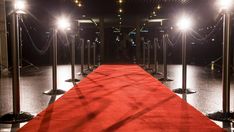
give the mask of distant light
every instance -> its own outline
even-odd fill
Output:
[[[215,40],[213,37],[211,41],[214,42]]]
[[[160,4],[159,6],[158,4],[157,9],[160,10],[161,8]]]
[[[75,0],[76,5],[79,1],[77,0]]]
[[[123,4],[123,0],[119,0],[120,5],[122,2]]]
[[[78,3],[78,7],[82,7],[82,4],[80,3]]]
[[[63,18],[59,18],[57,21],[57,28],[63,30],[69,30],[71,25],[70,24],[69,20],[67,18],[61,17]]]
[[[119,11],[121,13],[124,11],[120,8]]]
[[[167,19],[149,19],[148,22],[152,23],[157,22],[161,22]]]
[[[14,7],[15,6],[16,13],[23,14],[25,13],[26,5],[25,1],[23,0],[16,0]]]
[[[225,10],[230,9],[233,4],[233,0],[219,0],[218,3],[218,4],[222,10],[224,9]]]
[[[184,16],[178,21],[177,25],[180,30],[185,31],[187,31],[190,27],[191,29],[192,23],[192,22],[190,18],[185,16]]]
[[[91,19],[93,20],[89,19],[80,19],[75,21],[79,21],[77,22],[81,23],[89,24],[94,23],[98,23],[99,21],[99,19]]]

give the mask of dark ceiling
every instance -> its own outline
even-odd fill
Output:
[[[93,18],[98,18],[102,17],[105,19],[111,20],[114,26],[120,22],[118,14],[121,14],[121,21],[123,25],[127,24],[128,25],[132,23],[134,24],[138,18],[139,20],[140,18],[142,25],[145,20],[152,18],[158,19],[165,18],[171,20],[175,19],[181,12],[185,12],[192,15],[199,23],[208,23],[214,20],[218,11],[214,7],[214,0],[123,0],[123,3],[121,4],[118,3],[119,0],[82,0],[82,7],[78,7],[75,2],[75,0],[33,0],[29,2],[31,12],[37,16],[42,21],[44,17],[47,22],[49,17],[52,21],[54,16],[58,15],[63,13],[68,14],[75,18],[80,18],[85,15],[85,16]],[[122,13],[117,12],[120,8],[124,9]],[[157,9],[158,5],[160,5],[161,9]],[[155,14],[154,16],[153,11]]]

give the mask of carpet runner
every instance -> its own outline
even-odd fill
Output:
[[[222,132],[224,130],[211,121],[205,116],[175,94],[160,82],[144,71],[143,69],[136,65],[102,65],[90,74],[77,85],[66,93],[60,98],[40,113],[32,120],[19,130],[21,132],[101,132],[109,132],[113,131],[124,132],[198,132],[196,131],[205,132]]]

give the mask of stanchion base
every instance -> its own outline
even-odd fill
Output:
[[[27,112],[20,112],[20,114],[16,115],[12,113],[10,113],[6,114],[1,117],[0,118],[0,123],[5,124],[11,124],[25,122],[31,120],[34,116]]]
[[[59,90],[61,89],[53,90],[54,89],[46,91],[42,94],[51,95],[60,95],[65,93],[65,91],[63,90]]]
[[[76,74],[80,75],[78,76],[87,76],[89,74],[80,72]]]
[[[182,90],[184,89],[181,88],[177,88],[179,89],[175,89],[172,91],[178,94],[192,94],[197,92],[189,89]]]
[[[77,79],[67,79],[69,80],[65,80],[65,82],[79,82],[81,80]]]
[[[93,69],[96,69],[98,66],[99,65],[95,65],[94,64]]]
[[[89,72],[93,70],[90,68],[86,68],[88,69],[85,69],[83,70]]]
[[[219,111],[221,112],[217,112],[213,113],[207,115],[207,117],[213,120],[219,121],[232,122],[234,121],[234,113],[226,113]]]
[[[174,81],[172,79],[164,78],[161,78],[157,80],[161,81]]]

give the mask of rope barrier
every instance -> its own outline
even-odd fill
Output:
[[[215,25],[216,26],[212,26],[214,27],[212,31],[209,32],[211,33],[207,33],[209,34],[204,37],[197,32],[193,30],[190,30],[193,31],[188,34],[193,38],[198,41],[204,41],[211,37],[215,32],[216,34],[217,29],[219,28],[220,24],[223,19],[222,16],[217,22]]]
[[[30,42],[31,42],[34,49],[41,55],[43,55],[47,52],[51,45],[52,40],[51,36],[47,38],[49,39],[46,40],[46,45],[45,43],[44,48],[41,49],[37,47],[35,43],[32,38],[32,36],[31,36],[27,27],[22,18],[20,19],[25,30],[29,38]]]

